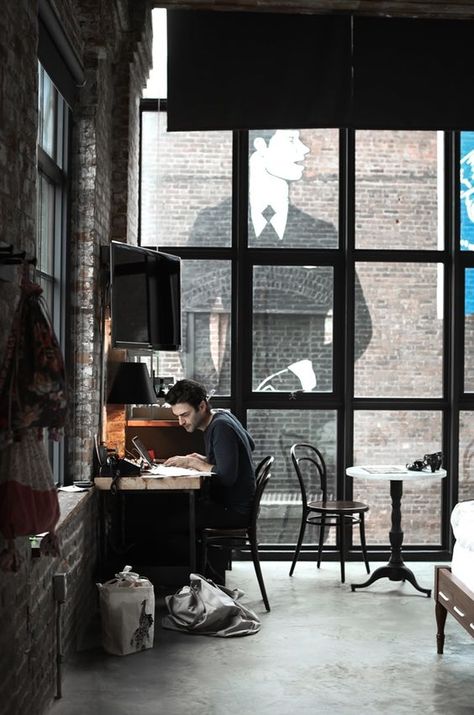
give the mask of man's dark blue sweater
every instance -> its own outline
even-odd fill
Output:
[[[215,475],[211,483],[211,499],[238,513],[248,515],[251,509],[255,490],[255,477],[252,453],[255,445],[253,439],[236,418],[229,412],[215,410],[212,420],[204,432],[205,447],[207,461],[211,464],[215,465],[213,471]]]

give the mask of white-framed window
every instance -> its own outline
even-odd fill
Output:
[[[66,339],[66,256],[67,230],[68,182],[68,161],[70,108],[39,61],[38,66],[38,136],[37,157],[37,257],[36,278],[42,288],[55,333],[64,354]],[[64,479],[64,441],[49,443],[49,454],[56,482],[61,484]]]

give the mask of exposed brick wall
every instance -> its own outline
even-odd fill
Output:
[[[61,557],[33,557],[27,540],[17,540],[22,559],[20,570],[16,573],[3,574],[0,590],[0,609],[2,614],[0,636],[0,715],[40,715],[51,701],[56,691],[56,604],[53,597],[53,574],[67,573],[67,600],[61,615],[63,651],[65,658],[73,652],[97,605],[95,578],[97,551],[97,495],[91,491],[60,525],[57,531],[61,552]],[[78,495],[72,495],[77,502]]]
[[[380,249],[437,249],[437,132],[385,131],[356,131],[356,247]]]
[[[74,478],[89,477],[92,471],[93,438],[99,429],[101,385],[106,360],[102,358],[103,278],[98,249],[110,241],[120,191],[126,199],[119,209],[128,219],[121,237],[137,239],[138,100],[151,63],[151,18],[146,0],[53,0],[52,4],[78,57],[84,64],[86,82],[78,91],[77,104],[73,107],[72,158],[70,175],[71,209],[68,257],[71,270],[69,292],[71,312],[68,323],[70,345],[68,364],[71,421],[68,460]],[[0,715],[40,715],[53,697],[55,685],[55,605],[52,595],[52,575],[66,570],[68,577],[68,600],[62,616],[64,651],[66,656],[71,652],[96,605],[97,515],[96,497],[90,492],[81,506],[57,529],[62,551],[60,558],[43,557],[32,560],[28,538],[16,539],[22,561],[18,573],[2,574],[0,581]],[[0,16],[0,207],[1,239],[34,255],[36,236],[36,180],[38,0],[20,0],[5,5]],[[14,283],[0,283],[0,356],[3,349],[18,291]],[[120,186],[115,182],[115,170],[123,177]],[[131,202],[130,218],[125,206]],[[0,552],[5,546],[0,536]],[[127,88],[120,95],[119,86]]]
[[[472,18],[473,13],[472,6],[467,0],[455,3],[421,2],[414,0],[391,2],[387,4],[386,0],[318,0],[317,4],[314,0],[221,0],[219,4],[221,8],[226,7],[232,10],[282,12],[297,12],[323,14],[338,12],[343,12],[365,16],[379,16],[386,17],[388,13],[392,17],[442,18],[446,19],[453,18],[465,19]],[[167,0],[166,7],[178,7],[187,6],[195,9],[215,10],[216,6],[215,0],[194,0],[183,3],[183,0]],[[157,7],[161,4],[156,2]]]
[[[76,130],[74,143],[73,180],[73,219],[71,241],[73,248],[74,290],[72,296],[72,316],[76,350],[71,371],[75,401],[75,421],[71,452],[72,468],[76,478],[90,478],[94,435],[99,433],[101,377],[106,362],[101,349],[105,342],[102,330],[104,314],[105,278],[100,262],[100,247],[108,244],[111,238],[136,242],[137,221],[138,149],[138,104],[151,62],[151,18],[145,1],[112,3],[103,1],[80,3],[80,21],[86,45],[84,58],[87,80],[75,113]]]
[[[459,501],[470,499],[474,499],[474,412],[463,411],[460,416],[459,461]]]
[[[114,140],[112,187],[112,196],[114,208],[111,231],[111,239],[124,240],[136,244],[138,239],[138,188],[139,136],[139,100],[146,82],[151,61],[151,50],[152,36],[147,3],[142,0],[133,4],[128,31],[123,40],[123,48],[119,62],[115,69],[115,81],[116,97],[113,128]],[[129,161],[123,160],[125,146]]]
[[[35,209],[36,201],[36,148],[37,126],[36,118],[37,96],[37,58],[36,54],[37,38],[36,3],[29,0],[20,0],[14,3],[7,3],[0,14],[0,63],[2,80],[0,86],[0,210],[1,240],[12,244],[30,255],[34,254],[36,219]],[[19,75],[23,81],[18,82]]]

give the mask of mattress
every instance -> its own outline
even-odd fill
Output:
[[[451,524],[456,541],[454,547],[451,568],[453,574],[467,586],[470,590],[474,592],[474,500],[458,503],[454,508],[451,515]]]

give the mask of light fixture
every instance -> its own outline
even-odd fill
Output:
[[[139,362],[125,362],[120,364],[116,374],[107,400],[108,404],[126,404],[151,405],[157,403],[157,397],[153,388],[153,384],[148,371],[147,364]]]
[[[291,364],[287,367],[272,374],[259,383],[255,391],[275,391],[275,388],[270,383],[274,378],[287,372],[291,372],[297,376],[300,381],[302,390],[305,391],[312,391],[316,386],[317,382],[315,373],[312,366],[312,362],[308,359],[304,359]]]

